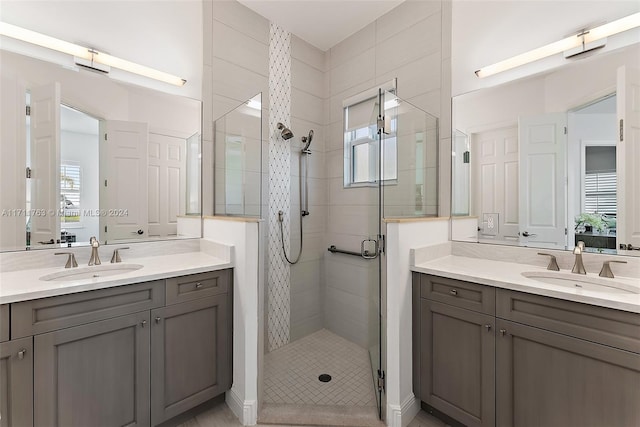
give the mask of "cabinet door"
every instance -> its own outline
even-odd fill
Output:
[[[0,427],[25,427],[33,425],[33,352],[32,337],[0,343]]]
[[[229,389],[231,376],[231,325],[229,303],[227,293],[215,296],[191,301],[153,310],[151,339],[152,345],[151,361],[152,403],[152,424],[156,425],[216,396]]]
[[[470,427],[477,426],[493,426],[495,421],[495,384],[494,380],[495,366],[495,338],[494,329],[495,317],[427,300],[421,299],[421,390],[420,394],[421,400],[449,416]]]
[[[497,323],[496,366],[497,426],[593,427],[612,426],[640,426],[640,355],[587,341],[508,321],[498,319]]]
[[[43,334],[35,337],[34,387],[35,425],[40,426],[82,427],[133,426],[148,426],[150,410],[149,403],[149,342],[150,336],[149,311],[146,311]]]

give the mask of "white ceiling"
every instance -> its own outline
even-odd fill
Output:
[[[405,0],[352,0],[348,1],[320,0],[237,0],[242,4],[323,51],[329,49],[386,13],[403,2]]]

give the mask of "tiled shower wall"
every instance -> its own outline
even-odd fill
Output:
[[[274,230],[272,220],[277,218],[270,209],[270,182],[269,153],[270,136],[275,134],[274,123],[280,120],[294,131],[295,137],[288,141],[276,140],[283,146],[290,146],[290,205],[276,208],[285,210],[285,232],[291,236],[284,242],[295,252],[299,245],[298,229],[300,205],[298,193],[300,137],[313,129],[315,134],[311,148],[313,152],[310,158],[310,215],[304,218],[304,251],[300,262],[290,268],[290,280],[279,283],[290,288],[290,292],[279,293],[280,312],[279,323],[290,322],[288,334],[293,341],[323,326],[321,305],[322,247],[321,237],[325,231],[326,201],[323,179],[324,175],[323,111],[324,77],[324,53],[291,34],[289,55],[291,63],[291,74],[288,78],[290,85],[290,113],[270,119],[270,69],[269,64],[270,42],[270,22],[236,1],[218,1],[204,0],[204,31],[205,37],[203,99],[203,163],[213,164],[213,143],[212,122],[258,93],[262,92],[263,142],[262,216],[265,220],[261,225],[262,240],[266,246],[277,238],[276,250],[268,249],[263,273],[265,278],[269,277],[269,254],[280,256],[279,228]],[[265,348],[269,350],[268,316],[275,314],[277,304],[270,304],[266,295],[265,320]],[[202,174],[205,182],[213,182],[212,171],[205,167]],[[212,206],[214,200],[205,198],[203,202],[205,206]],[[284,328],[275,329],[277,336],[284,336]],[[284,165],[279,165],[278,170],[285,169]],[[204,215],[213,214],[208,209]],[[264,287],[269,291],[269,283]],[[278,345],[285,341],[278,340]]]
[[[342,100],[397,78],[397,93],[403,99],[439,118],[440,132],[440,216],[448,216],[450,145],[450,52],[451,4],[447,1],[414,1],[408,0],[332,48],[326,54],[328,82],[328,99],[326,103],[326,150],[328,197],[327,243],[353,250],[359,250],[361,241],[375,230],[377,196],[368,188],[343,188]],[[378,296],[372,294],[369,277],[374,277],[373,263],[352,257],[327,254],[325,258],[324,318],[326,328],[368,348],[369,325],[375,322],[375,310],[370,311],[370,302]],[[400,168],[411,159],[398,158]],[[391,280],[387,285],[387,292],[393,292],[394,284]],[[437,159],[431,159],[434,167]]]
[[[300,261],[291,267],[291,340],[294,341],[323,327],[322,307],[323,267],[323,259],[326,249],[324,236],[326,228],[326,188],[325,171],[324,120],[323,105],[325,93],[324,53],[292,34],[291,46],[292,62],[292,92],[291,125],[296,137],[291,147],[291,251],[296,251],[300,244],[299,231],[300,212],[299,179],[300,170],[299,166],[301,145],[299,137],[307,135],[312,128],[314,135],[310,148],[313,153],[309,156],[308,193],[310,215],[303,218],[304,246]]]
[[[325,249],[332,244],[356,251],[375,219],[376,194],[369,189],[343,189],[342,100],[398,77],[398,95],[439,118],[440,134],[439,168],[440,216],[448,216],[450,164],[450,2],[408,0],[326,52],[319,50],[291,34],[291,105],[289,126],[296,136],[290,143],[290,250],[295,254],[299,245],[298,229],[299,211],[298,186],[300,137],[314,129],[309,179],[310,215],[304,218],[304,249],[301,261],[290,268],[290,339],[294,340],[324,327],[365,347],[369,346],[369,299],[375,297],[370,291],[368,276],[372,263],[353,257],[329,254]],[[205,0],[205,37],[203,103],[203,155],[205,164],[213,164],[213,137],[210,126],[214,120],[259,92],[263,93],[263,174],[262,207],[263,217],[267,219],[269,198],[267,152],[269,134],[269,21],[235,1],[213,1]],[[203,179],[212,181],[212,177],[204,167]],[[393,293],[393,283],[388,283],[388,291]],[[267,227],[260,226],[264,233],[268,233]],[[263,234],[264,243],[269,234]]]
[[[291,181],[291,157],[290,140],[285,140],[280,136],[281,132],[277,126],[279,122],[289,127],[291,103],[291,34],[275,24],[271,22],[269,41],[269,144],[268,148],[269,182],[267,221],[269,226],[267,264],[267,329],[268,347],[270,351],[277,349],[289,343],[290,339],[290,266],[282,254],[283,250],[290,254]],[[279,220],[280,210],[284,213],[282,224]]]

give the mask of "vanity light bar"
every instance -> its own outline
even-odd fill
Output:
[[[588,45],[594,42],[605,38],[640,26],[640,12],[639,12],[597,27],[579,33],[565,38],[561,40],[521,54],[485,67],[474,72],[480,78],[486,77],[515,68],[519,66],[545,58],[549,56],[582,46],[585,47],[585,51],[589,50]]]
[[[40,46],[74,56],[87,61],[112,67],[178,86],[182,86],[186,83],[185,79],[148,67],[132,62],[101,52],[72,43],[3,22],[0,22],[0,35],[5,36]]]

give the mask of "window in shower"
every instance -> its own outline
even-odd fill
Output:
[[[379,142],[377,130],[378,106],[378,98],[375,97],[344,107],[344,135],[345,167],[344,171],[345,187],[375,185],[377,181],[378,171],[378,146]],[[382,180],[386,183],[391,183],[397,179],[397,154],[396,131],[396,121],[394,117],[390,122],[390,131],[383,140],[382,161],[383,168],[382,173]]]

